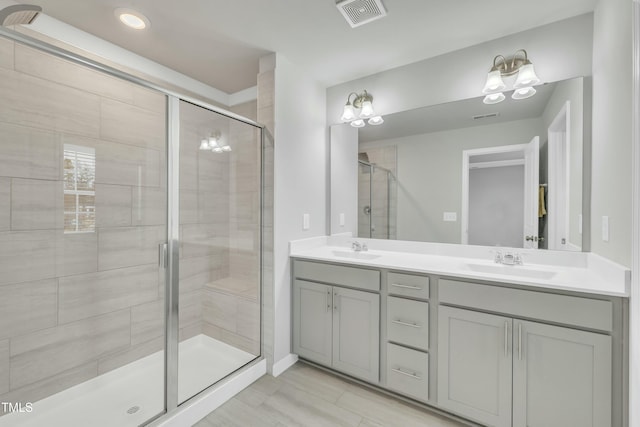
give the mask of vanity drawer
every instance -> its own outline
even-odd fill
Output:
[[[439,297],[440,303],[481,309],[526,318],[544,320],[557,323],[605,331],[613,331],[613,307],[610,301],[532,291],[457,281],[453,280],[439,279]]]
[[[395,297],[387,297],[387,340],[425,350],[429,349],[429,306],[427,302],[418,301]]]
[[[387,276],[387,293],[393,295],[397,295],[425,299],[429,299],[429,277],[416,275],[392,272],[389,272]]]
[[[364,269],[353,267],[304,261],[294,260],[294,274],[295,278],[321,282],[374,291],[380,291],[380,272],[376,270]]]
[[[387,387],[402,394],[424,401],[428,401],[428,376],[429,354],[388,343],[387,346]]]

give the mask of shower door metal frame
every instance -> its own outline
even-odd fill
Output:
[[[255,121],[201,100],[166,88],[160,85],[88,58],[7,28],[0,26],[0,36],[18,43],[140,86],[160,93],[166,96],[167,102],[166,118],[167,128],[167,140],[166,145],[167,163],[166,167],[167,175],[167,243],[159,245],[159,265],[165,269],[165,381],[164,385],[165,411],[145,421],[145,425],[157,422],[177,409],[180,404],[178,396],[179,305],[179,232],[179,168],[180,130],[179,101],[184,101],[254,127],[260,130],[260,199],[259,244],[260,328],[260,354],[253,360],[229,375],[261,361],[264,357],[264,311],[261,304],[264,300],[263,248],[264,240],[264,194],[265,174],[264,159],[266,127]],[[188,402],[216,384],[216,383],[182,403]]]
[[[391,180],[395,178],[392,172],[388,169],[363,160],[358,160],[359,164],[366,167],[369,167],[370,171],[369,190],[369,238],[373,238],[373,219],[372,215],[373,211],[373,176],[375,172],[375,169],[380,169],[386,172],[387,176],[387,195],[386,212],[387,222],[386,231],[386,239],[390,239],[391,237]]]

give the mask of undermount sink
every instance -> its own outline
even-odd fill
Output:
[[[375,259],[381,256],[364,252],[350,251],[346,251],[333,250],[332,252],[334,256],[339,257],[355,259],[370,260]]]
[[[473,271],[485,273],[505,275],[547,280],[553,278],[556,274],[556,272],[544,270],[533,269],[516,265],[513,266],[500,264],[492,265],[467,263],[466,266]]]

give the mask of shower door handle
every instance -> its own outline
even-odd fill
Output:
[[[158,260],[159,262],[159,267],[163,269],[167,267],[168,246],[167,243],[160,243],[158,247],[159,252],[159,256]]]

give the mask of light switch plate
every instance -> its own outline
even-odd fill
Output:
[[[583,218],[582,214],[579,214],[578,223],[578,232],[581,236],[583,232]]]
[[[310,226],[310,216],[308,213],[304,213],[306,214],[303,214],[303,230],[309,230]]]
[[[344,225],[345,227],[345,215],[344,213],[340,213],[339,216],[339,225],[343,227]]]
[[[602,240],[606,242],[610,241],[609,240],[609,217],[607,216],[602,216]]]

